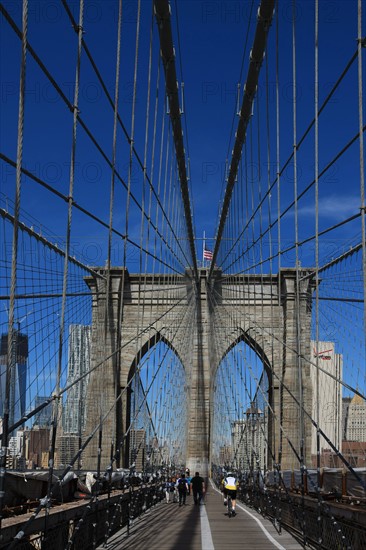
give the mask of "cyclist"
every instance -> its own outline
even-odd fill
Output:
[[[239,484],[237,478],[233,472],[228,472],[222,481],[224,495],[225,497],[224,504],[226,505],[227,501],[227,497],[230,497],[232,502],[232,516],[235,516],[236,514],[235,508],[236,504],[237,489]]]

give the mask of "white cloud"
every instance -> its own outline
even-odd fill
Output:
[[[358,213],[360,206],[360,199],[356,196],[352,196],[330,195],[319,200],[319,218],[323,218],[325,217],[330,218],[343,219]],[[315,204],[309,205],[299,208],[298,212],[300,216],[308,216],[310,215],[315,216]]]

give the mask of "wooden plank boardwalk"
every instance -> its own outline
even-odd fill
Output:
[[[205,499],[205,505],[195,505],[192,496],[187,496],[186,505],[181,507],[176,503],[163,501],[148,511],[141,517],[135,520],[128,533],[125,529],[117,533],[109,539],[108,545],[100,548],[113,550],[238,550],[298,550],[303,548],[290,534],[283,530],[280,536],[269,520],[264,519],[251,509],[237,501],[237,514],[235,518],[229,518],[221,494],[210,484]]]

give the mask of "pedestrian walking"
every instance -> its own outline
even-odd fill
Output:
[[[199,472],[196,472],[194,477],[191,479],[191,483],[190,484],[192,488],[193,496],[195,504],[204,504],[203,500],[205,491],[205,483],[204,478],[199,475]]]
[[[186,496],[188,492],[188,484],[184,474],[181,474],[181,476],[177,481],[176,486],[178,490],[179,498],[179,506],[185,505],[186,503]]]

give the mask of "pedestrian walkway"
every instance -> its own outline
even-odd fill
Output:
[[[204,505],[195,505],[192,496],[187,496],[186,506],[179,507],[177,503],[163,501],[136,520],[131,526],[128,535],[126,529],[114,535],[104,547],[110,550],[212,550],[246,550],[298,550],[303,548],[290,534],[284,531],[279,535],[270,521],[264,519],[251,509],[238,502],[236,508],[237,514],[236,518],[229,518],[220,493],[213,485],[209,485]]]

